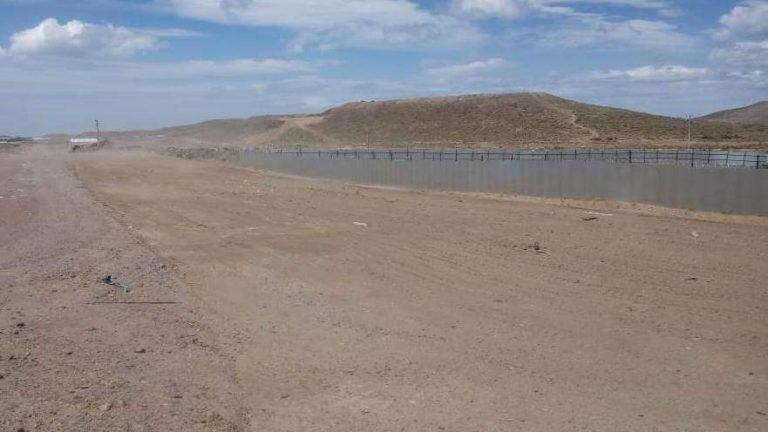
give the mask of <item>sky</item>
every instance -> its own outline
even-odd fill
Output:
[[[443,95],[540,91],[576,100],[673,116],[700,115],[768,99],[768,0],[174,0],[0,0],[0,134],[28,135],[87,131],[97,117],[108,130],[149,129],[210,119],[272,114],[316,113],[345,102]]]

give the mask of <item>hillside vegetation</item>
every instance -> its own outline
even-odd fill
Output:
[[[702,117],[702,120],[727,122],[739,124],[745,124],[764,125],[768,126],[768,101],[763,101],[746,107],[722,111],[718,112]]]
[[[395,101],[350,103],[327,111],[316,127],[325,133],[349,144],[363,144],[369,142],[373,145],[392,144],[460,145],[501,146],[539,145],[543,146],[572,145],[598,145],[644,142],[653,145],[663,145],[662,141],[678,143],[687,139],[688,125],[686,120],[576,102],[546,94],[534,93],[500,95],[484,95]],[[762,142],[768,138],[768,127],[754,126],[735,127],[731,124],[707,121],[693,123],[692,138],[698,141]]]
[[[518,94],[477,95],[370,102],[347,103],[318,115],[302,116],[267,116],[244,119],[214,120],[192,125],[167,128],[154,131],[126,132],[109,135],[124,142],[180,146],[193,145],[271,146],[293,148],[298,146],[335,148],[342,147],[505,147],[510,148],[563,147],[673,147],[766,148],[768,144],[768,125],[696,119],[691,128],[693,143],[687,141],[689,127],[687,120],[571,101],[544,93],[516,93]]]

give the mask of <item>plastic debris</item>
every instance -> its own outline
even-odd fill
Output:
[[[108,275],[101,280],[102,284],[103,283],[120,289],[126,294],[133,292],[131,286],[127,284],[119,283],[117,281],[113,280],[111,275]]]
[[[604,213],[592,211],[584,211],[585,214],[600,216],[611,217],[615,215],[608,213]]]

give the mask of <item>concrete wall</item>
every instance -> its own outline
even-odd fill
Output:
[[[240,162],[251,167],[305,176],[334,179],[360,183],[423,189],[520,194],[529,196],[617,200],[691,209],[742,214],[768,215],[768,169],[699,167],[572,161],[524,161],[496,160],[488,161],[378,160],[325,158],[309,155],[300,156],[252,151],[243,151]]]

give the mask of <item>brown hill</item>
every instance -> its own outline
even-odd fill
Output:
[[[701,120],[718,121],[740,124],[747,124],[768,125],[768,101],[763,101],[752,105],[740,108],[716,112],[700,118]]]
[[[277,129],[284,125],[285,120],[275,116],[260,116],[243,119],[221,119],[211,120],[195,124],[169,127],[150,131],[109,132],[105,133],[113,140],[126,143],[170,143],[176,145],[200,145],[235,144],[253,135],[267,133]]]
[[[268,116],[237,120],[215,120],[193,125],[168,128],[159,130],[118,134],[125,140],[174,145],[218,145],[294,147],[298,146],[345,147],[359,146],[466,147],[572,147],[577,146],[644,147],[687,146],[688,124],[686,120],[576,102],[543,93],[494,94],[370,102],[348,103],[314,116]],[[692,126],[692,137],[697,147],[765,147],[768,140],[768,125],[738,125],[724,122],[696,120]]]
[[[651,145],[659,145],[663,141],[678,143],[687,139],[688,127],[686,120],[576,102],[543,93],[520,93],[497,95],[479,95],[376,102],[349,103],[325,112],[322,120],[315,127],[324,133],[346,143],[380,145],[388,144],[502,146],[564,146],[614,143],[631,144],[641,142]],[[693,140],[702,141],[729,141],[734,142],[765,141],[768,136],[768,128],[751,126],[736,129],[731,125],[712,122],[699,122],[692,125]]]

